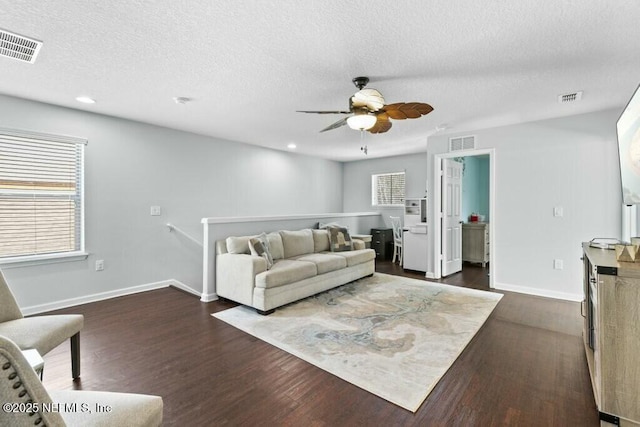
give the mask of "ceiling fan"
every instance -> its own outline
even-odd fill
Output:
[[[378,90],[364,87],[369,83],[369,77],[357,77],[352,80],[359,91],[349,98],[349,111],[314,111],[298,110],[297,112],[320,114],[345,114],[350,115],[337,121],[320,131],[323,132],[347,125],[351,128],[356,130],[367,131],[374,134],[387,132],[392,126],[390,119],[399,120],[418,118],[433,111],[433,107],[428,104],[417,102],[386,104],[382,95]]]

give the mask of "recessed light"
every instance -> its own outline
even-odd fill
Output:
[[[296,144],[292,143],[290,143],[286,146],[290,149],[292,149],[292,150],[297,148]]]
[[[79,96],[75,99],[79,102],[87,104],[93,104],[97,102],[94,99],[87,96]]]

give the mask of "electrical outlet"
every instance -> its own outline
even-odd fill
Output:
[[[95,270],[98,271],[103,271],[104,269],[104,260],[96,260],[95,265]]]
[[[161,214],[161,207],[159,206],[151,206],[150,211],[150,215],[153,216],[160,216]]]
[[[559,259],[554,259],[554,264],[553,262],[554,268],[554,269],[561,270],[563,269],[563,260]]]
[[[553,216],[556,217],[563,217],[563,207],[561,206],[555,206],[553,210]]]

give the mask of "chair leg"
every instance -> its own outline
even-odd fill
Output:
[[[394,243],[394,248],[392,260],[392,263],[395,263],[397,251],[397,247]]]
[[[80,377],[80,332],[78,332],[70,338],[71,354],[72,376],[74,380]]]

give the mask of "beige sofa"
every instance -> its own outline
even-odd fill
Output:
[[[270,314],[275,308],[373,274],[375,270],[375,250],[365,248],[364,242],[351,238],[351,248],[339,248],[330,230],[305,229],[296,231],[280,231],[262,235],[262,239],[268,241],[269,252],[273,260],[273,265],[269,268],[269,260],[264,256],[252,255],[249,241],[257,236],[229,237],[225,240],[216,242],[216,293],[221,297],[255,308],[262,314]]]

